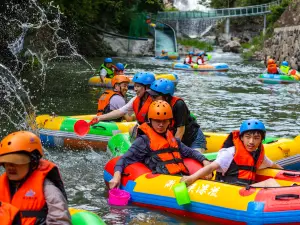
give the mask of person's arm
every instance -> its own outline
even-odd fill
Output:
[[[100,70],[100,78],[102,83],[104,83],[104,78],[106,77],[107,73],[107,72],[104,68]]]
[[[181,140],[185,132],[185,124],[187,120],[188,114],[188,110],[185,104],[182,100],[178,100],[174,106],[173,109],[173,114],[175,123],[174,125],[176,129],[175,137],[180,139]]]
[[[183,176],[180,181],[180,182],[184,182],[188,185],[190,185],[196,181],[197,179],[202,178],[203,178],[209,175],[214,171],[219,168],[219,164],[215,161],[213,162],[197,171],[197,172],[189,176]]]
[[[147,154],[148,152],[147,143],[146,145],[145,139],[141,137],[137,137],[135,141],[134,141],[129,149],[117,162],[114,169],[114,174],[113,178],[109,181],[109,187],[110,189],[114,188],[118,188],[120,186],[121,176],[121,175],[123,171],[127,166],[137,162],[142,162]]]
[[[180,126],[179,128],[178,126],[175,134],[175,137],[181,140],[182,140],[182,138],[185,132],[185,126]]]
[[[107,120],[111,120],[119,118],[125,115],[128,111],[132,111],[133,106],[133,102],[135,99],[135,97],[133,97],[128,103],[119,109],[108,113],[103,115],[97,116],[94,118],[97,119],[99,121]]]
[[[211,164],[210,163],[205,156],[198,151],[195,150],[189,147],[188,147],[180,141],[177,141],[180,147],[180,151],[183,157],[186,158],[192,158],[198,161],[204,165],[205,166],[209,164]]]
[[[46,203],[47,203],[48,211],[46,219],[46,224],[49,225],[55,225],[59,224],[62,225],[71,225],[71,217],[68,209],[68,205],[67,201],[62,193],[50,180],[46,179],[44,183],[44,192]]]
[[[271,160],[270,160],[265,154],[264,159],[262,163],[259,168],[259,169],[270,168],[282,169],[284,168],[279,165],[275,163]]]

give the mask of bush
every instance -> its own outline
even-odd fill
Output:
[[[207,51],[211,51],[213,50],[213,46],[210,44],[203,41],[201,41],[194,39],[177,39],[177,42],[182,45],[186,46],[190,46],[209,52]]]

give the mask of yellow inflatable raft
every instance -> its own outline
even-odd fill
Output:
[[[109,88],[113,87],[111,85],[111,80],[110,78],[106,78],[104,79],[104,83],[101,82],[100,77],[101,76],[94,76],[90,78],[88,82],[88,85],[92,86],[96,86]],[[170,80],[174,83],[175,87],[176,86],[178,82],[178,76],[174,73],[170,73],[168,74],[156,74],[155,77],[157,79],[162,79],[162,78]],[[133,85],[132,81],[129,85],[129,88],[132,89],[133,89]],[[133,76],[131,75],[129,75],[130,80],[132,80]]]

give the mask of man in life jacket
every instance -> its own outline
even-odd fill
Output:
[[[100,73],[100,78],[102,83],[104,83],[104,78],[113,78],[114,74],[114,69],[113,69],[114,67],[112,63],[113,63],[112,58],[106,58],[105,57],[104,62],[96,72],[96,73]]]
[[[0,201],[0,217],[1,225],[16,225],[21,224],[20,216],[19,211],[19,209],[8,203]]]
[[[164,50],[162,50],[161,53],[160,57],[161,55],[161,57],[168,56],[168,52]]]
[[[124,74],[125,66],[121,63],[116,63],[116,65],[114,67],[114,75],[126,75]]]
[[[283,74],[288,75],[290,70],[290,69],[289,65],[287,61],[284,61],[281,63],[280,70],[282,73]]]
[[[269,60],[268,58],[267,67],[267,73],[270,74],[279,74],[278,68],[275,62],[271,57]]]
[[[194,52],[190,51],[188,55],[186,57],[184,61],[184,64],[192,64],[193,62],[192,58],[194,54]]]
[[[278,183],[273,179],[271,179],[254,184],[255,182],[256,171],[268,167],[282,169],[282,167],[271,161],[265,154],[262,142],[266,134],[266,130],[264,124],[260,121],[256,119],[251,119],[243,122],[240,127],[240,131],[233,131],[224,142],[223,147],[218,153],[216,160],[206,167],[197,171],[196,173],[190,176],[185,176],[180,180],[190,185],[198,179],[206,176],[216,170],[217,171],[216,180],[234,184],[250,185],[255,186],[278,186]]]
[[[190,173],[183,162],[183,158],[192,158],[200,162],[205,166],[209,165],[210,163],[201,153],[186,146],[178,139],[174,137],[172,133],[168,129],[171,123],[173,117],[171,105],[164,101],[153,101],[149,108],[148,117],[149,121],[139,126],[138,130],[140,134],[132,144],[128,151],[118,160],[114,169],[114,176],[109,182],[109,187],[110,189],[119,187],[122,173],[125,167],[131,164],[138,162],[144,163],[153,173],[177,175],[186,175]]]
[[[106,90],[100,97],[98,101],[98,110],[97,114],[98,116],[109,113],[110,112],[114,110],[116,110],[122,107],[126,104],[125,97],[128,90],[128,86],[130,82],[130,80],[127,76],[123,75],[117,75],[119,76],[114,76],[111,81],[112,86],[114,90]],[[122,117],[112,120],[118,122],[122,120]],[[126,120],[127,116],[128,115],[124,115]]]
[[[42,225],[53,225],[57,224],[64,225],[71,225],[71,217],[68,210],[67,198],[62,180],[57,166],[52,162],[42,159],[43,153],[41,142],[39,138],[33,133],[26,131],[19,131],[10,134],[1,141],[0,148],[0,164],[4,166],[5,171],[0,178],[0,201],[8,203],[17,208],[20,213],[20,221],[19,225],[31,225],[35,224]]]
[[[110,120],[122,117],[126,114],[131,115],[133,112],[135,115],[135,117],[138,123],[141,124],[145,122],[145,118],[147,114],[150,103],[151,105],[152,99],[146,91],[147,90],[148,90],[151,84],[155,79],[155,77],[153,73],[149,72],[139,72],[134,75],[134,76],[132,80],[134,83],[134,91],[136,92],[136,96],[131,99],[126,105],[118,109],[103,115],[98,116],[94,118],[100,121]]]
[[[173,119],[170,128],[175,136],[175,137],[180,139],[184,144],[203,153],[206,149],[206,140],[204,135],[200,128],[199,124],[197,122],[190,114],[190,112],[184,100],[178,97],[174,96],[175,87],[172,81],[165,79],[160,79],[155,81],[151,84],[150,88],[147,92],[152,96],[153,100],[162,100],[166,101],[171,105],[173,113]]]

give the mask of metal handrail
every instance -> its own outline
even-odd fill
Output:
[[[182,20],[187,19],[208,18],[216,18],[233,17],[246,16],[261,15],[266,14],[271,12],[271,7],[280,4],[281,0],[278,0],[273,2],[265,4],[242,7],[230,8],[214,9],[206,11],[187,11],[165,12],[158,12],[157,17],[158,20]]]

